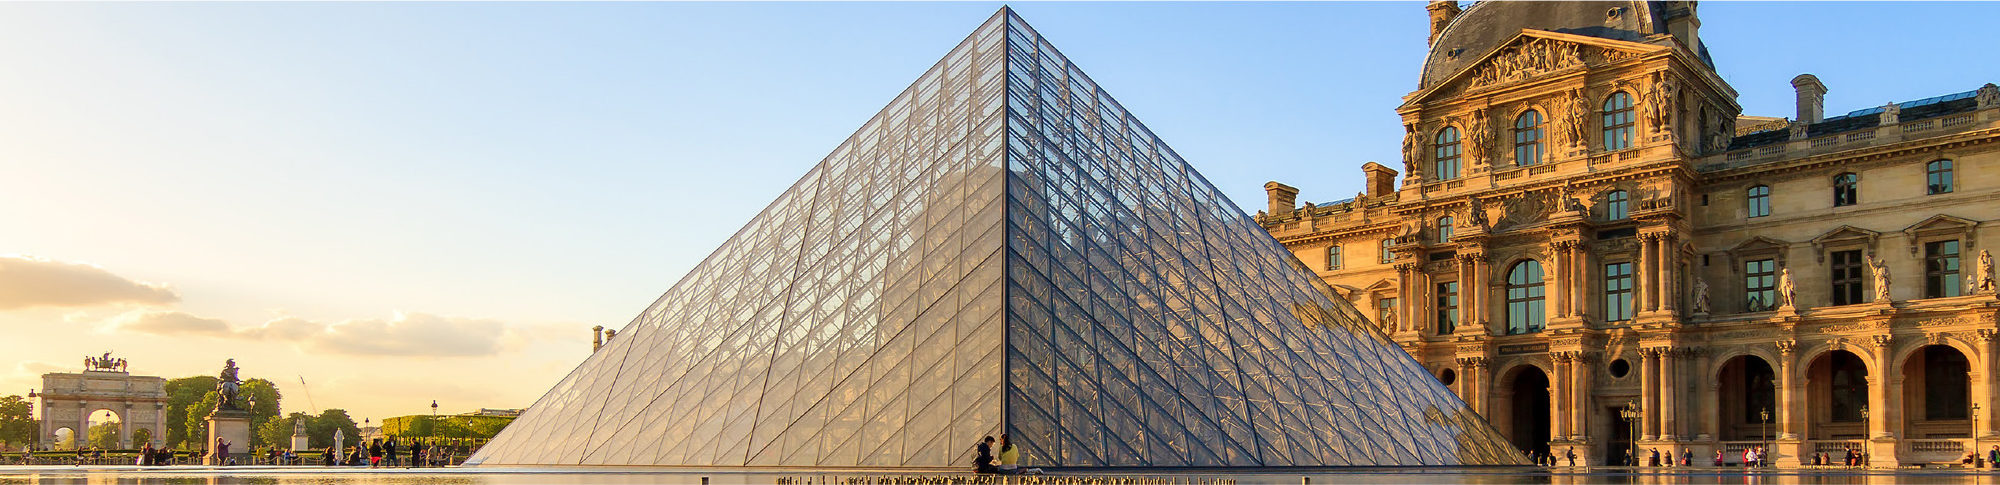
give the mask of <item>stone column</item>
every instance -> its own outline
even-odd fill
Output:
[[[1549,389],[1550,397],[1550,441],[1563,441],[1569,436],[1568,429],[1568,418],[1567,414],[1571,408],[1569,399],[1570,391],[1566,384],[1570,376],[1572,360],[1568,352],[1557,352],[1550,354],[1554,365],[1554,373],[1551,377]]]
[[[127,444],[132,442],[133,438],[132,433],[132,408],[130,404],[126,402],[119,417],[120,436],[118,445],[118,448],[136,448],[136,446],[128,446]]]
[[[1568,289],[1572,279],[1568,270],[1569,260],[1566,243],[1555,243],[1550,252],[1553,265],[1551,273],[1555,283],[1549,287],[1551,291],[1549,310],[1553,313],[1548,320],[1552,321],[1569,315],[1568,306],[1569,301],[1567,297],[1570,293]]]
[[[164,403],[154,403],[154,426],[151,434],[154,436],[150,439],[159,441],[164,445],[165,435],[166,431],[164,413]]]
[[[1779,340],[1776,345],[1780,354],[1777,371],[1778,375],[1777,405],[1778,440],[1792,440],[1801,439],[1799,432],[1806,415],[1798,409],[1803,402],[1801,396],[1804,390],[1800,388],[1796,375],[1798,371],[1794,350],[1797,342],[1791,340]]]
[[[1589,432],[1587,416],[1592,413],[1591,384],[1594,373],[1594,358],[1584,353],[1578,352],[1572,362],[1571,389],[1572,408],[1570,426],[1571,439],[1587,439]]]
[[[1387,329],[1391,334],[1413,328],[1414,319],[1411,313],[1412,307],[1411,302],[1414,298],[1415,289],[1420,283],[1417,277],[1416,265],[1412,263],[1398,263],[1396,267],[1398,271],[1399,281],[1397,296],[1398,300],[1395,309],[1394,321],[1384,323]]]
[[[1672,314],[1676,308],[1675,300],[1678,294],[1675,276],[1678,259],[1675,238],[1672,234],[1662,234],[1658,246],[1659,256],[1657,260],[1660,267],[1656,272],[1659,276],[1657,285],[1660,289],[1656,303],[1660,311]]]
[[[1648,303],[1654,291],[1652,287],[1654,264],[1653,248],[1654,244],[1654,236],[1650,234],[1641,234],[1639,237],[1640,241],[1639,256],[1640,260],[1638,264],[1634,266],[1634,305],[1635,313],[1650,311],[1651,309]]]
[[[90,444],[88,439],[89,419],[91,412],[88,403],[79,401],[78,406],[78,425],[74,428],[73,435],[73,441],[79,449],[85,447]]]
[[[1680,436],[1676,413],[1678,404],[1676,391],[1678,387],[1677,356],[1682,350],[1675,348],[1665,348],[1660,351],[1660,376],[1658,381],[1660,385],[1660,432],[1662,440],[1677,440]]]
[[[1580,244],[1572,244],[1568,249],[1571,255],[1574,280],[1576,284],[1572,292],[1571,314],[1581,316],[1585,314],[1588,307],[1588,273],[1589,266],[1587,253],[1583,249]]]
[[[1655,349],[1641,349],[1641,405],[1643,415],[1641,425],[1641,433],[1638,439],[1642,441],[1650,441],[1658,438],[1657,423],[1657,418],[1660,412],[1657,402],[1658,392],[1657,372],[1658,368]]]
[[[2000,422],[2000,406],[2000,400],[1996,400],[1996,391],[2000,391],[2000,379],[1995,379],[2000,373],[1994,362],[2000,359],[2000,352],[1996,352],[1996,331],[1992,329],[1982,329],[1978,331],[1980,345],[1977,349],[1984,354],[1975,359],[1981,363],[1981,375],[1978,381],[1984,384],[1983,389],[1974,391],[1974,401],[1981,403],[1983,417],[1981,422],[1975,431],[1977,437],[1989,439],[2000,437],[2000,426],[1996,426],[1996,422]]]

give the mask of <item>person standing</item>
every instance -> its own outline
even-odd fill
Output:
[[[391,437],[384,446],[386,466],[391,467],[399,466],[397,445],[395,438]]]

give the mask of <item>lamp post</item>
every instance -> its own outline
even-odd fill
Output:
[[[1865,404],[1859,408],[1862,415],[1863,421],[1863,443],[1861,448],[1857,450],[1860,456],[1860,466],[1866,466],[1868,453],[1866,446],[1873,439],[1870,425],[1871,419],[1869,406]]]
[[[1760,417],[1763,422],[1763,429],[1760,435],[1760,439],[1763,443],[1760,448],[1757,454],[1760,467],[1764,465],[1765,455],[1768,451],[1768,446],[1770,442],[1770,432],[1771,414],[1769,406],[1760,409]]]
[[[36,416],[43,413],[39,413],[40,409],[40,404],[38,398],[43,397],[31,388],[27,396],[31,401],[30,420],[34,421]],[[37,432],[36,430],[34,441],[28,444],[28,448],[31,449],[38,445],[41,437],[39,430],[42,426],[37,421]],[[46,419],[46,416],[41,416],[42,419]]]
[[[1625,406],[1620,412],[1620,416],[1627,421],[1631,432],[1628,438],[1630,442],[1630,450],[1628,450],[1628,463],[1634,466],[1638,463],[1637,459],[1638,443],[1638,421],[1642,413],[1640,408],[1638,408],[1635,402],[1628,400]]]
[[[1981,444],[1979,440],[1980,435],[1979,420],[1980,412],[1981,408],[1980,403],[1971,403],[1972,421],[1973,428],[1969,434],[1972,438],[1972,452],[1976,456],[1975,463],[1976,466],[1983,466],[1985,461],[1986,455],[1982,454],[1978,445]],[[1995,465],[2000,467],[2000,464]]]

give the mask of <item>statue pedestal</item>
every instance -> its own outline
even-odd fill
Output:
[[[290,440],[290,450],[297,452],[307,451],[309,447],[308,437],[304,435],[293,435]]]
[[[249,464],[251,455],[250,424],[251,413],[241,410],[216,410],[207,417],[208,431],[206,445],[211,452],[203,458],[203,464],[214,466],[227,464],[225,458],[215,455],[218,439],[229,444],[229,458],[235,458],[238,464]]]

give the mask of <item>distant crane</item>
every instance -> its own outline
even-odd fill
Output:
[[[310,394],[311,393],[302,375],[297,377],[307,398],[313,412],[313,415],[317,416],[320,412]]]

